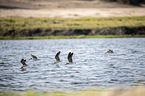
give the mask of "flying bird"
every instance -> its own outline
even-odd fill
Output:
[[[110,49],[105,53],[114,53],[114,51]]]
[[[73,53],[69,52],[68,57],[67,58],[69,63],[65,63],[68,64],[73,63],[72,57],[73,55]]]
[[[58,62],[60,62],[60,60],[59,56],[61,52],[60,50],[55,56],[56,62],[53,63],[56,64]]]
[[[25,59],[21,59],[21,61],[19,62],[21,62],[23,66],[22,65],[21,69],[26,66],[29,66],[26,64],[26,60]]]
[[[39,60],[35,55],[29,54],[33,57],[28,60],[32,60],[31,59],[35,61],[38,60]]]

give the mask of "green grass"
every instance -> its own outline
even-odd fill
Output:
[[[51,31],[59,29],[60,30],[78,29],[96,29],[121,27],[122,26],[130,27],[134,27],[145,26],[145,16],[136,16],[134,17],[121,17],[103,18],[99,18],[87,17],[75,19],[61,18],[21,18],[17,17],[5,18],[0,18],[0,32],[3,34],[8,33],[13,30],[17,32],[20,32],[20,30],[34,30],[38,29],[43,30],[51,30]],[[1,35],[0,39],[6,40],[11,39],[62,39],[79,38],[115,38],[132,37],[145,37],[145,36],[138,36],[122,35],[118,35],[112,36],[114,35],[97,36],[99,35],[93,36],[89,36],[81,35],[79,36],[42,36],[24,37],[2,37]]]
[[[54,30],[57,29],[66,29],[64,30],[73,29],[89,29],[104,28],[108,28],[124,26],[131,27],[141,26],[145,26],[145,16],[137,16],[135,17],[121,17],[103,18],[98,18],[88,17],[76,19],[56,18],[0,18],[0,30],[8,30],[15,29],[13,30],[30,29],[37,29],[35,28],[50,29]]]
[[[145,35],[132,35],[134,36],[130,35],[79,35],[77,36],[39,36],[25,37],[9,37],[11,36],[2,37],[1,35],[0,40],[17,40],[32,39],[74,39],[89,38],[139,38],[143,37],[144,39]]]

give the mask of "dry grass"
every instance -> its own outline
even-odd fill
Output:
[[[98,18],[88,17],[76,19],[70,19],[60,18],[62,19],[54,18],[0,18],[0,30],[13,30],[30,29],[37,29],[35,28],[47,29],[45,28],[53,30],[54,29],[66,29],[64,30],[73,29],[89,29],[104,28],[108,28],[124,26],[128,27],[145,26],[145,16],[137,16],[135,17],[123,17],[105,18]]]
[[[119,88],[104,90],[86,90],[74,92],[49,92],[41,93],[30,91],[23,93],[8,93],[10,92],[6,93],[1,93],[0,95],[3,96],[144,96],[145,94],[145,87],[134,87],[136,88],[126,89],[119,89]]]

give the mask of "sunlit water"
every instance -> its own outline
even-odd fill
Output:
[[[114,38],[106,39],[62,39],[56,40],[58,39],[50,40],[0,40],[0,91],[10,90],[17,91],[24,91],[30,89],[40,91],[46,91],[50,90],[54,91],[61,90],[81,90],[87,88],[93,87],[102,88],[118,86],[122,85],[127,86],[131,86],[141,84],[145,85],[145,38]],[[74,52],[73,59],[74,63],[69,65],[64,65],[69,62],[67,60],[67,56],[69,52]],[[59,51],[61,51],[60,58],[61,62],[54,65],[55,59],[55,54]],[[23,58],[26,59],[28,66],[23,69],[20,69],[22,65],[19,61]],[[36,61],[30,60],[28,59],[31,58],[30,54],[36,55],[40,60]],[[104,54],[108,49],[112,49],[115,53],[110,53]]]

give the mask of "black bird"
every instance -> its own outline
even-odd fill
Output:
[[[54,64],[58,62],[60,62],[60,60],[59,56],[61,52],[60,50],[55,56],[56,62],[54,62]]]
[[[36,61],[39,60],[35,55],[29,54],[33,57],[28,60],[34,59],[32,60]]]
[[[73,63],[72,57],[73,55],[73,53],[69,52],[68,57],[67,58],[69,63],[67,63],[65,64]]]
[[[21,59],[21,62],[23,66],[22,65],[21,69],[26,66],[29,66],[26,64],[26,60],[25,59]]]

